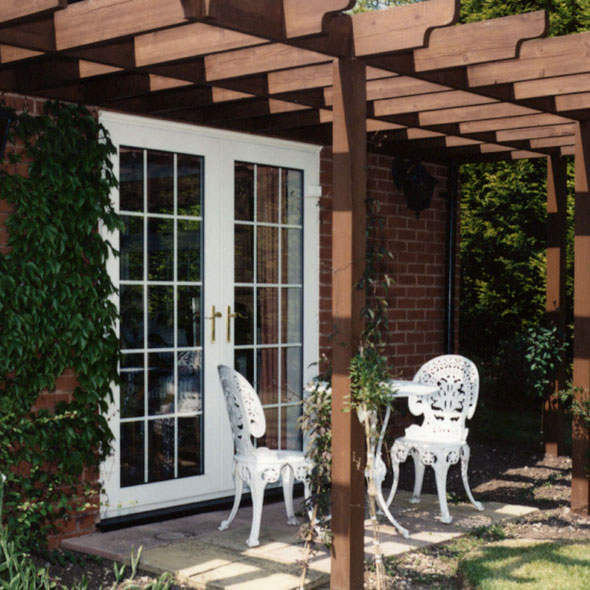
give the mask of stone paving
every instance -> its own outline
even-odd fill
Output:
[[[260,538],[260,547],[248,548],[245,542],[249,534],[252,507],[241,508],[229,531],[217,531],[218,524],[227,516],[227,511],[206,513],[71,539],[63,543],[64,549],[97,555],[117,561],[128,561],[131,552],[143,547],[140,568],[153,573],[174,572],[179,581],[197,589],[222,590],[296,590],[299,586],[301,568],[299,564],[304,554],[303,544],[297,537],[297,527],[287,526],[282,502],[265,503]],[[449,507],[454,522],[449,525],[442,524],[438,518],[438,504],[435,496],[425,495],[419,505],[408,504],[409,493],[400,491],[396,496],[392,512],[411,533],[409,539],[404,539],[384,520],[380,528],[382,548],[385,555],[394,555],[455,538],[476,527],[489,525],[533,512],[535,508],[489,502],[485,504],[483,512],[478,512],[469,504],[453,504]],[[313,556],[305,587],[312,588],[325,585],[329,578],[330,558],[327,551],[320,551]],[[371,551],[370,523],[366,523],[365,549],[369,558]]]

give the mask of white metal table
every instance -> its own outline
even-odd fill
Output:
[[[380,433],[374,448],[367,449],[368,456],[372,456],[374,469],[374,479],[376,487],[377,501],[379,507],[391,523],[400,533],[404,538],[408,538],[409,534],[408,530],[399,524],[390,511],[388,505],[383,496],[382,489],[382,485],[387,473],[387,468],[381,456],[383,443],[388,424],[391,414],[391,405],[387,405],[386,411]],[[423,384],[412,381],[404,380],[391,380],[390,383],[392,393],[391,397],[392,401],[399,398],[418,396],[426,396],[434,394],[439,390],[437,386]]]

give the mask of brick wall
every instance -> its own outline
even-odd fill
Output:
[[[57,548],[61,541],[67,538],[77,536],[95,531],[99,515],[98,474],[96,470],[85,469],[80,482],[89,484],[94,489],[94,494],[89,497],[72,498],[72,502],[90,503],[93,507],[81,512],[72,512],[70,521],[58,523],[60,533],[49,538],[49,549]],[[79,385],[72,369],[66,369],[62,375],[58,377],[52,390],[41,392],[31,411],[37,411],[42,409],[51,410],[61,401],[70,402],[75,389]],[[45,100],[7,94],[2,94],[1,99],[3,104],[18,111],[27,111],[32,115],[41,114]],[[0,199],[0,255],[5,255],[9,250],[7,245],[8,233],[5,223],[14,208],[4,200]],[[10,151],[19,149],[18,145],[14,147],[8,144],[5,157],[2,163],[2,167],[12,173],[26,174],[28,167],[27,162],[22,162],[15,166],[8,165],[7,156]]]
[[[419,367],[431,357],[444,353],[446,268],[447,210],[446,200],[440,195],[446,191],[446,167],[428,165],[429,172],[438,180],[430,209],[422,212],[419,219],[406,207],[403,195],[396,190],[391,173],[392,157],[368,154],[368,197],[378,199],[381,204],[380,214],[386,218],[381,234],[385,245],[393,254],[393,259],[385,264],[383,269],[396,281],[388,293],[389,309],[389,333],[387,351],[395,371],[400,377],[411,378]],[[320,349],[322,354],[329,358],[331,353],[331,226],[332,204],[332,158],[330,149],[323,149],[321,156],[321,182],[323,195],[320,201],[321,232],[320,239]]]

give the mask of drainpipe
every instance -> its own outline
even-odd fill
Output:
[[[456,269],[456,230],[459,181],[458,175],[459,169],[457,162],[454,161],[449,164],[447,172],[447,221],[448,225],[446,263],[447,261],[446,291],[445,328],[445,354],[453,354],[455,350],[455,291]]]

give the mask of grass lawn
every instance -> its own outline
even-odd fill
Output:
[[[460,568],[466,581],[476,590],[547,590],[588,590],[590,582],[590,543],[572,542],[549,542],[513,539],[480,547],[461,561]]]

